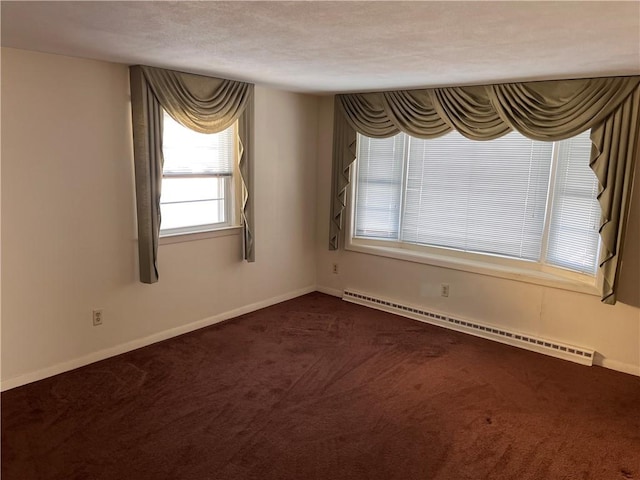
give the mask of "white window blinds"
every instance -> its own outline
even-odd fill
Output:
[[[397,135],[386,139],[376,139],[360,136],[358,152],[358,181],[357,200],[358,210],[356,214],[356,235],[381,238],[397,239],[399,230],[400,210],[405,150],[405,145],[409,137],[405,135]]]
[[[590,132],[587,131],[573,138],[557,143],[557,161],[547,251],[547,262],[559,266],[584,273],[595,274],[599,249],[599,229],[601,210],[597,200],[598,184],[597,178],[589,166],[589,161],[591,149]]]
[[[221,132],[214,134],[203,134],[184,127],[175,121],[171,116],[164,112],[163,139],[163,152],[164,158],[163,175],[168,176],[177,175],[200,174],[224,176],[231,176],[233,172],[236,140],[235,135],[235,128],[231,127]]]
[[[531,141],[515,131],[498,139],[484,142],[468,140],[456,131],[438,138],[427,140],[414,138],[402,133],[387,139],[372,139],[359,135],[355,209],[355,236],[450,248],[470,252],[485,253],[532,261],[539,261],[589,274],[595,273],[599,241],[597,229],[600,211],[596,198],[597,180],[588,165],[590,148],[589,132],[568,140],[554,143]]]
[[[540,255],[550,169],[552,144],[534,142],[516,133],[512,133],[491,142],[476,142],[466,139],[456,132],[432,140],[410,139],[404,219],[401,238],[407,242],[456,248],[460,250],[490,253],[526,259],[537,259]]]

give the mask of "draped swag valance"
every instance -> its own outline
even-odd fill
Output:
[[[163,164],[162,145],[162,127],[163,109],[181,125],[202,133],[215,133],[225,130],[238,120],[239,152],[239,168],[241,179],[241,220],[244,231],[244,258],[251,263],[254,259],[253,176],[253,124],[254,120],[253,97],[254,86],[251,84],[143,66],[131,66],[130,73],[136,188],[140,281],[144,283],[154,283],[158,281],[157,255],[160,226],[160,202]]]
[[[590,165],[599,180],[600,188],[598,197],[602,212],[600,231],[601,243],[600,269],[603,279],[602,302],[614,304],[631,189],[634,162],[639,153],[640,77],[613,77],[589,79],[522,83],[339,95],[335,98],[333,153],[333,169],[329,250],[337,250],[341,245],[350,166],[356,157],[356,133],[375,138],[390,137],[402,131],[412,136],[427,139],[441,136],[454,129],[471,140],[492,140],[515,130],[529,138],[542,141],[559,141],[591,129],[592,148]]]

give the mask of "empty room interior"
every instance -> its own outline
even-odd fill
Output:
[[[640,2],[41,2],[1,1],[1,472],[3,480],[203,479],[640,480]]]

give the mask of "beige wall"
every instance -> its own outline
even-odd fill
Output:
[[[320,289],[336,292],[348,288],[415,305],[426,306],[439,311],[528,333],[574,345],[592,348],[597,351],[596,362],[612,368],[640,375],[640,310],[637,306],[640,237],[637,220],[640,215],[640,196],[637,188],[631,215],[635,219],[630,223],[624,261],[620,297],[626,302],[611,306],[601,304],[598,297],[514,281],[348,251],[330,252],[327,247],[330,192],[333,101],[329,98],[323,98],[320,105],[319,120],[317,190],[318,194],[317,211],[317,284]],[[450,297],[439,297],[439,286],[442,282],[450,284]],[[339,265],[339,275],[332,274],[332,265],[336,261]]]
[[[151,286],[138,283],[131,128],[127,68],[122,65],[9,49],[2,49],[2,381],[5,388],[131,348],[314,289],[315,283],[315,194],[317,111],[319,98],[256,87],[255,189],[256,233],[256,263],[241,262],[241,236],[232,236],[159,246],[160,282]],[[91,317],[93,308],[103,308],[104,325],[93,328]]]
[[[594,297],[523,283],[350,252],[327,251],[330,185],[332,100],[256,87],[256,264],[240,262],[240,237],[232,236],[160,246],[160,282],[154,285],[139,284],[137,271],[134,188],[127,67],[120,65],[2,48],[2,107],[1,252],[2,388],[8,388],[112,355],[319,288],[336,292],[348,287],[590,348],[599,351],[598,361],[612,368],[640,374],[640,289],[639,285],[640,195],[635,195],[618,306],[604,306]],[[92,327],[91,310],[103,308],[104,326]],[[450,283],[450,298],[438,297],[439,283]],[[339,262],[340,275],[331,274],[331,263]]]

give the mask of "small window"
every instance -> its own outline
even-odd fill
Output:
[[[475,254],[498,256],[514,259],[530,264],[547,265],[592,276],[596,273],[599,244],[600,207],[597,200],[598,182],[589,165],[591,143],[588,131],[567,140],[556,142],[532,141],[515,131],[492,141],[472,141],[455,132],[433,139],[418,139],[402,133],[386,139],[372,139],[359,134],[352,237],[361,241],[384,241],[388,246],[402,248],[408,245],[442,248]]]
[[[207,231],[236,225],[234,199],[237,162],[237,128],[236,124],[221,132],[214,134],[203,134],[189,129],[176,122],[171,116],[164,112],[163,141],[163,154],[164,158],[161,203],[161,235],[171,235]]]

